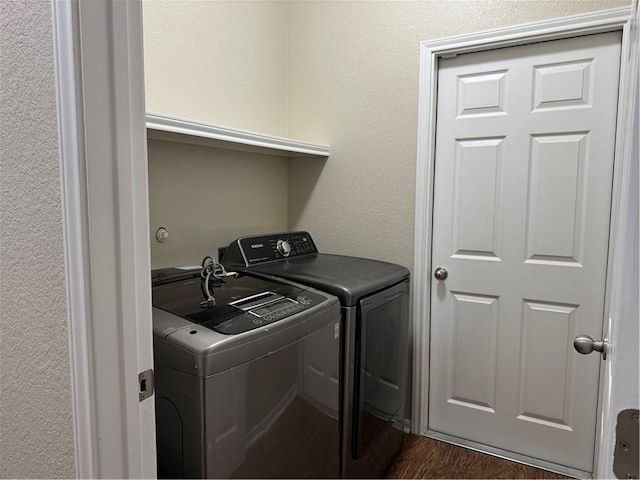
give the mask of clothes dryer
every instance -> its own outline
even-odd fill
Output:
[[[310,233],[301,231],[239,238],[228,246],[222,262],[226,267],[251,272],[256,272],[294,281],[337,296],[341,304],[341,342],[340,379],[341,401],[340,419],[341,427],[341,476],[351,478],[382,477],[402,445],[407,384],[410,271],[399,265],[363,258],[319,253]]]

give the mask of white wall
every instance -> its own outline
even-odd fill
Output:
[[[148,111],[281,136],[287,135],[286,2],[272,1],[243,1],[143,0],[146,104]]]
[[[287,227],[287,159],[222,149],[152,140],[148,141],[151,241],[152,268],[199,264],[205,255],[216,256],[218,247],[226,246],[237,237],[269,231],[285,231]],[[161,225],[171,233],[168,241],[160,243],[155,238],[155,232]]]
[[[60,185],[51,14],[51,6],[49,1],[29,2],[0,2],[1,55],[0,60],[0,113],[2,121],[0,131],[0,442],[0,478],[69,478],[75,476],[74,447],[71,407],[71,392],[66,310],[65,279]]]
[[[629,4],[629,0],[615,1],[435,1],[404,1],[358,2],[296,1],[288,4],[289,133],[291,137],[331,144],[332,154],[322,171],[302,163],[290,164],[290,228],[311,230],[320,248],[327,252],[367,256],[398,263],[412,268],[413,262],[415,176],[417,133],[419,47],[421,41]]]
[[[147,111],[280,136],[287,135],[287,55],[286,2],[236,1],[171,1],[145,0],[143,4],[145,63],[145,82]],[[205,255],[216,255],[218,247],[227,245],[238,236],[287,230],[288,173],[286,160],[265,155],[155,141],[148,141],[152,268],[199,263]],[[160,225],[166,227],[172,237],[165,243],[156,242],[155,232]]]
[[[331,2],[323,1],[205,2],[144,0],[146,102],[148,111],[332,145],[328,162],[309,160],[291,161],[288,176],[288,229],[309,229],[323,251],[372,257],[412,267],[413,252],[419,49],[420,41],[629,4],[629,0],[547,1],[445,1]],[[199,237],[209,233],[202,229],[201,218],[177,204],[165,206],[171,216],[182,216],[185,245],[198,248]],[[165,177],[164,185],[171,181],[172,171],[154,165],[155,153],[149,152],[149,167],[155,178]],[[235,172],[237,190],[252,195],[242,182],[244,164],[238,163]],[[277,223],[263,223],[244,230],[256,233],[279,230]],[[152,267],[165,263],[156,256],[169,245],[157,245],[152,237]],[[152,201],[152,233],[159,225],[154,220],[160,217]],[[236,213],[232,206],[225,219],[232,225]],[[267,190],[280,192],[280,185],[271,184]],[[181,154],[181,162],[190,164],[190,156]],[[217,160],[213,158],[209,173],[214,171]],[[218,244],[224,237],[218,236],[211,241]],[[159,195],[151,184],[152,198]],[[279,200],[267,197],[272,204]]]

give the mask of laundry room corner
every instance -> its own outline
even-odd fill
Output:
[[[539,271],[530,291],[509,303],[513,315],[501,314],[502,294],[481,289],[498,283],[509,288],[526,282],[494,273],[477,275],[475,287],[460,283],[450,265],[431,263],[437,252],[418,239],[433,219],[420,205],[422,197],[436,198],[421,175],[419,138],[429,128],[420,119],[420,50],[424,42],[548,22],[594,13],[617,18],[617,23],[572,37],[616,36],[625,77],[630,12],[634,11],[637,54],[638,0],[211,1],[111,0],[2,3],[2,106],[12,119],[2,130],[2,209],[5,220],[2,235],[0,423],[0,477],[137,477],[350,477],[382,478],[406,438],[463,446],[549,470],[586,478],[635,475],[615,470],[616,414],[638,406],[638,79],[630,169],[618,171],[620,151],[616,151],[613,181],[600,182],[613,188],[615,234],[590,224],[599,242],[620,255],[597,261],[606,270],[605,307],[580,308],[586,284],[570,281],[594,255],[533,253],[523,261],[513,246],[513,261]],[[447,409],[489,419],[507,411],[507,422],[528,424],[535,449],[572,456],[562,442],[549,444],[539,432],[551,429],[559,439],[575,435],[571,405],[566,401],[584,382],[563,384],[563,375],[580,362],[589,364],[609,390],[588,393],[598,408],[593,442],[578,468],[514,452],[520,435],[498,431],[497,422],[476,423],[453,414],[439,430],[466,423],[475,434],[489,432],[500,440],[491,444],[430,430],[426,403],[431,391]],[[582,122],[592,97],[614,109],[612,81],[594,95],[570,82],[597,71],[589,45],[578,58],[546,56],[532,67],[541,77],[569,79],[566,91],[579,93],[557,104]],[[499,377],[486,359],[498,349],[498,318],[517,318],[521,322],[501,338],[509,380],[507,409],[473,395],[491,390],[482,375]],[[574,123],[563,130],[527,131],[523,145],[541,150],[562,144],[572,152],[606,143],[592,140],[591,125]],[[541,202],[547,212],[572,214],[572,181],[586,171],[578,156],[550,163],[547,181],[559,164],[565,183],[540,199],[561,198],[563,209]],[[467,205],[490,197],[496,175],[467,175]],[[494,251],[469,248],[463,254],[472,266],[507,264]],[[584,310],[604,312],[605,329],[573,332]],[[431,295],[456,305],[438,315],[443,336],[431,335]],[[573,349],[573,335],[591,334],[594,350],[609,354],[605,364],[597,353],[585,357]],[[455,371],[463,393],[430,389],[433,368],[446,385]],[[572,234],[565,217],[553,234],[539,237],[554,248]],[[471,147],[496,147],[507,134],[491,131]],[[474,214],[466,239],[494,230]],[[502,66],[459,74],[484,76],[500,86]],[[532,184],[521,178],[510,191],[523,200]],[[436,366],[434,358],[463,361],[467,370]],[[525,219],[524,201],[506,211],[508,218]],[[428,455],[416,456],[419,475],[432,468]],[[447,205],[439,218],[441,231],[452,231]],[[605,190],[588,206],[607,209]],[[51,287],[33,290],[46,273],[53,279]],[[563,299],[551,279],[577,296]],[[595,125],[613,129],[612,112]],[[451,242],[439,250],[449,263]],[[521,110],[533,111],[528,92]],[[554,390],[541,387],[548,378],[556,381]],[[608,291],[610,277],[621,287]]]

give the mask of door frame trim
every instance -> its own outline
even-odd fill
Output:
[[[94,0],[90,2],[59,0],[51,2],[54,42],[60,173],[65,256],[71,395],[75,450],[76,478],[156,478],[156,468],[154,399],[139,400],[138,373],[153,368],[148,189],[141,1]]]
[[[633,102],[623,100],[631,98],[635,92],[634,73],[637,69],[638,44],[637,31],[632,29],[633,7],[628,6],[465,35],[421,42],[416,182],[414,264],[413,279],[413,365],[412,432],[423,435],[428,431],[427,415],[428,411],[431,270],[431,244],[433,209],[433,183],[434,179],[438,60],[460,54],[612,31],[622,31],[622,46],[614,166],[614,174],[605,300],[604,333],[610,338],[616,326],[613,313],[619,309],[611,303],[620,287],[619,271],[623,261],[617,254],[620,228],[627,206],[627,185],[623,180],[628,176],[631,160],[630,150],[632,131]],[[608,459],[603,457],[605,449],[600,448],[603,439],[613,427],[615,419],[602,407],[608,407],[611,390],[611,374],[604,375],[605,368],[600,368],[601,375],[596,436],[596,450],[594,454],[594,474],[604,473]]]

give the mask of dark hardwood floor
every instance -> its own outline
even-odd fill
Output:
[[[395,479],[559,479],[568,478],[554,473],[517,463],[424,437],[407,434],[404,440],[403,447],[395,461],[386,473],[385,477]]]

